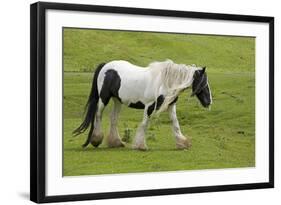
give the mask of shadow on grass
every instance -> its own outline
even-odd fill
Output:
[[[151,152],[166,151],[184,152],[187,152],[191,150],[189,149],[182,149],[184,150],[173,148],[149,148],[148,150],[144,151],[132,149],[130,146],[125,146],[127,147],[117,148],[110,148],[104,147],[96,148],[92,147],[84,148],[65,148],[64,151],[81,152],[117,152],[115,153],[124,152],[130,152],[147,153]]]

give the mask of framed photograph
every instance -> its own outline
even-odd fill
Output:
[[[224,14],[90,5],[39,2],[31,5],[31,30],[30,34],[31,66],[31,108],[30,199],[38,203],[176,194],[267,188],[274,188],[274,17]]]

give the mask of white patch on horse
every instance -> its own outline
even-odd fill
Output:
[[[211,91],[210,85],[209,84],[207,80],[208,89],[209,87],[210,99],[210,105],[213,103]]]
[[[98,88],[100,93],[101,86],[104,79],[104,75],[107,70],[112,69],[116,70],[121,79],[121,85],[118,93],[121,100],[123,104],[128,105],[131,103],[136,103],[139,101],[146,105],[147,104],[156,101],[157,97],[161,95],[165,96],[164,102],[160,108],[158,112],[161,112],[167,109],[168,105],[177,97],[179,93],[191,85],[193,80],[192,76],[197,68],[193,66],[187,66],[183,64],[174,64],[172,60],[168,60],[163,62],[156,62],[152,63],[147,67],[142,67],[136,66],[126,61],[113,61],[106,64],[102,70],[98,79]]]

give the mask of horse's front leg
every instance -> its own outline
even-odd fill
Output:
[[[176,110],[176,105],[175,103],[171,105],[170,104],[168,111],[169,111],[169,115],[172,122],[173,132],[175,136],[176,142],[176,147],[179,149],[185,149],[191,147],[191,141],[190,139],[185,137],[181,132],[179,124],[177,117]]]
[[[136,149],[144,151],[148,149],[145,140],[145,133],[148,125],[149,119],[149,117],[147,113],[148,107],[147,105],[144,110],[144,112],[143,119],[138,128],[136,133],[135,140],[133,145],[133,149]]]

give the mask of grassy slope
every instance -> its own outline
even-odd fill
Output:
[[[73,72],[65,72],[64,79],[64,175],[86,175],[97,174],[154,171],[181,170],[213,168],[246,167],[255,165],[254,94],[254,38],[211,36],[154,34],[148,33],[115,32],[66,29],[64,34],[65,38],[64,61],[64,70]],[[169,58],[176,62],[190,64],[207,65],[214,99],[214,104],[210,113],[199,106],[197,99],[191,98],[187,99],[189,92],[183,93],[177,105],[178,117],[184,134],[188,135],[192,138],[193,146],[190,150],[182,151],[175,150],[175,143],[167,113],[163,113],[158,120],[152,120],[147,135],[147,143],[150,149],[146,152],[135,151],[130,149],[131,142],[127,144],[126,148],[116,149],[107,149],[104,142],[98,150],[91,147],[84,150],[80,146],[85,141],[86,134],[76,138],[71,137],[71,132],[81,123],[83,108],[90,90],[92,74],[84,71],[92,71],[97,64],[114,59],[124,59],[139,65],[146,65],[153,60],[162,60]],[[130,127],[134,133],[142,117],[142,111],[129,109],[123,106],[119,122],[119,131],[122,136],[126,126]],[[111,103],[104,113],[103,130],[107,134]]]
[[[64,61],[65,71],[88,71],[92,72],[95,67],[100,63],[118,59],[124,59],[138,65],[145,66],[153,61],[159,61],[167,59],[171,59],[178,63],[191,64],[206,65],[210,72],[226,72],[249,71],[253,72],[255,60],[253,55],[255,47],[254,38],[197,35],[177,34],[179,35],[137,32],[123,32],[101,31],[86,30],[66,29],[64,34],[65,38]]]

